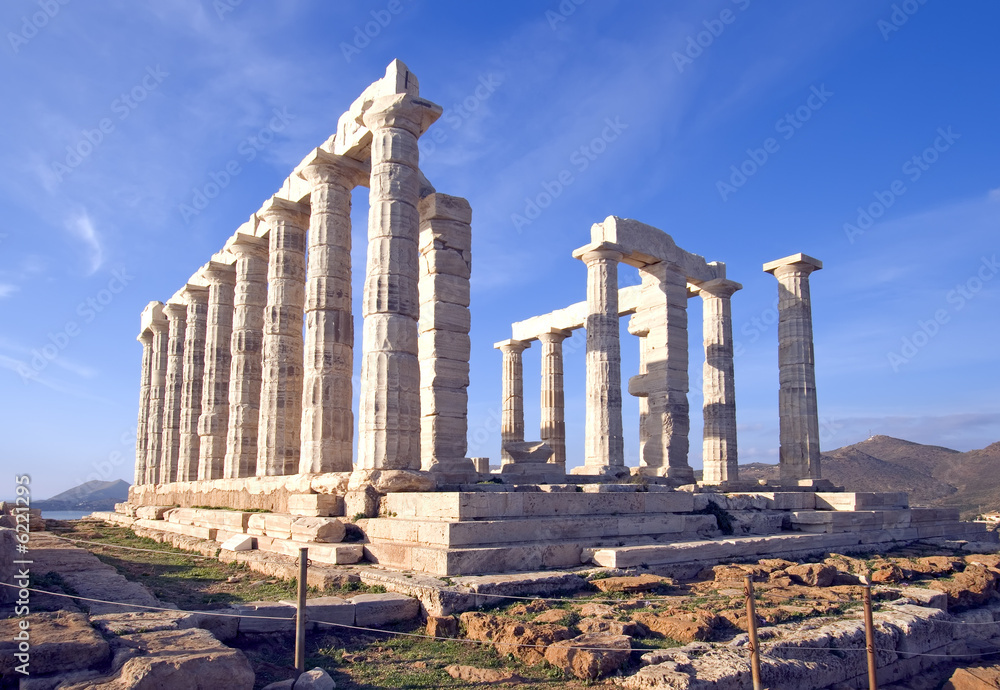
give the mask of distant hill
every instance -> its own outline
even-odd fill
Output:
[[[851,491],[906,491],[910,496],[911,506],[946,506],[959,508],[966,519],[981,513],[1000,510],[1000,441],[983,449],[962,452],[938,446],[925,445],[878,434],[862,442],[823,453],[821,464],[822,476]],[[777,479],[778,465],[750,463],[740,466],[740,479]]]
[[[73,510],[112,510],[115,503],[127,501],[130,483],[121,480],[109,481],[95,481],[86,482],[45,500],[32,502],[32,507],[50,511]]]

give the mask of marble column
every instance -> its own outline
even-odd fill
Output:
[[[541,346],[541,395],[540,414],[541,440],[552,448],[553,454],[549,462],[565,466],[566,456],[565,406],[563,359],[563,341],[572,334],[563,330],[553,329],[539,335]]]
[[[152,354],[150,384],[149,410],[147,432],[145,484],[154,484],[163,483],[159,472],[163,446],[163,415],[169,335],[169,326],[166,318],[162,313],[162,309],[152,321],[149,327],[152,333]]]
[[[501,457],[503,464],[514,461],[503,447],[508,442],[524,442],[523,376],[522,353],[531,343],[515,340],[506,340],[495,344],[494,347],[502,351],[502,397],[501,420]]]
[[[696,286],[703,301],[703,328],[705,353],[706,357],[703,370],[703,417],[704,423],[703,446],[703,483],[717,485],[738,480],[738,465],[733,335],[732,326],[731,296],[743,286],[733,281],[718,279]]]
[[[305,342],[302,411],[300,473],[350,472],[353,468],[353,360],[354,336],[352,307],[351,226],[351,196],[353,188],[367,181],[369,173],[366,165],[352,159],[317,151],[313,162],[301,173],[311,185],[307,270],[305,290]]]
[[[412,95],[396,94],[377,98],[363,116],[365,126],[371,130],[370,210],[368,228],[368,262],[362,303],[364,320],[361,379],[359,434],[359,470],[420,470],[420,380],[418,358],[418,256],[419,202],[418,137],[428,120],[433,121],[440,113],[439,107]]]
[[[664,476],[683,484],[694,482],[694,474],[688,460],[690,427],[688,357],[687,279],[680,268],[664,261],[643,267],[642,314],[647,329],[645,392],[648,398],[648,413],[645,424],[648,440],[643,450],[641,471],[645,474]]]
[[[305,289],[305,256],[309,211],[307,206],[274,197],[260,214],[269,227],[268,291],[263,330],[263,362],[256,472],[258,476],[292,475],[299,471],[301,445],[303,354],[303,329]]]
[[[618,303],[618,264],[623,256],[619,246],[605,243],[573,253],[586,263],[588,271],[587,286],[588,315],[586,319],[586,388],[585,463],[582,468],[574,468],[574,473],[589,474],[627,474],[624,461],[621,368]]]
[[[780,451],[780,480],[793,482],[821,479],[819,429],[809,275],[823,266],[821,261],[800,253],[765,264],[763,270],[775,276],[779,283],[778,323],[780,384],[779,397]]]
[[[226,453],[226,441],[229,416],[229,381],[231,365],[231,346],[235,276],[235,266],[212,261],[203,269],[202,274],[209,283],[209,289],[201,415],[198,421],[199,449],[198,480],[222,479]]]
[[[186,328],[186,316],[187,308],[185,304],[167,303],[163,311],[168,320],[168,352],[165,382],[163,421],[163,444],[160,468],[160,483],[176,482],[180,444],[180,431],[181,401],[183,394],[183,377],[184,343]]]
[[[136,434],[136,457],[134,479],[134,485],[140,485],[146,483],[146,456],[150,391],[153,355],[152,348],[153,336],[151,331],[145,330],[136,338],[142,345],[142,357],[139,407]]]
[[[648,338],[649,329],[645,324],[641,313],[633,313],[629,319],[628,326],[628,332],[638,338],[638,374],[630,378],[628,387],[630,394],[637,396],[639,418],[638,435],[638,446],[640,462],[640,472],[646,464],[643,460],[646,456],[646,447],[649,441],[649,432],[647,426],[647,421],[649,414],[649,398],[645,390],[645,383],[648,372],[647,362]]]
[[[192,481],[198,478],[200,447],[198,432],[198,422],[201,414],[209,290],[205,287],[188,284],[182,293],[187,307],[184,352],[183,375],[180,422],[180,440],[176,481]]]
[[[224,478],[237,478],[253,476],[256,471],[258,451],[258,429],[262,380],[262,350],[264,315],[267,295],[268,239],[240,233],[226,244],[228,251],[236,257],[233,321],[231,341],[231,362],[228,399],[229,405],[229,416],[224,467]]]

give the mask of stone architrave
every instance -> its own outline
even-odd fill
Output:
[[[809,278],[811,273],[822,268],[822,262],[800,253],[765,264],[762,270],[775,276],[779,283],[778,324],[780,385],[779,396],[780,452],[780,480],[790,482],[821,479],[819,425],[815,372],[815,364]]]
[[[146,456],[150,391],[153,354],[152,349],[153,335],[151,331],[145,330],[136,338],[142,345],[142,359],[140,383],[140,395],[136,439],[136,461],[134,477],[134,484],[140,485],[145,483]]]
[[[351,472],[353,464],[353,356],[354,338],[351,275],[351,194],[355,187],[368,182],[369,172],[367,165],[350,158],[333,155],[317,149],[309,165],[302,170],[302,175],[311,185],[307,269],[304,310],[305,322],[303,399],[302,408],[300,473]]]
[[[563,358],[563,341],[572,334],[568,331],[553,329],[539,335],[541,346],[541,380],[540,433],[541,441],[552,449],[552,456],[548,463],[562,465],[565,469],[566,457],[565,407]]]
[[[187,306],[181,303],[167,303],[162,311],[168,320],[168,354],[165,381],[163,419],[163,445],[160,466],[160,483],[176,482],[180,445],[180,430],[181,402],[183,394],[183,374],[184,346]]]
[[[625,474],[622,416],[622,398],[618,298],[618,264],[623,257],[622,248],[610,242],[590,245],[574,252],[574,257],[582,259],[586,263],[588,271],[587,287],[586,354],[586,388],[585,465],[572,470],[579,474]]]
[[[231,346],[235,276],[235,265],[212,261],[203,269],[202,274],[209,283],[209,292],[205,349],[205,358],[202,391],[202,408],[198,423],[199,448],[198,480],[218,479],[223,477],[229,416],[229,379],[231,371]]]
[[[198,478],[200,451],[200,440],[198,434],[198,424],[201,413],[205,355],[205,344],[207,328],[209,290],[205,287],[188,284],[183,290],[182,295],[187,307],[180,423],[180,440],[176,481],[192,481]]]
[[[309,206],[273,197],[259,214],[269,226],[268,292],[263,334],[263,362],[256,476],[292,475],[298,472],[301,449],[301,420],[303,361],[303,330],[305,287],[305,258],[307,229],[309,224]]]
[[[162,312],[163,303],[155,303],[156,306],[149,327],[153,337],[147,434],[145,484],[157,484],[162,482],[160,475],[160,463],[163,445],[163,415],[169,336],[169,324]]]
[[[471,314],[470,310],[471,242],[471,207],[465,199],[432,192],[420,201],[419,269],[418,290],[419,297],[418,348],[420,375],[421,469],[436,472],[445,483],[474,482],[477,475],[474,464],[467,458],[468,400]]]
[[[698,291],[703,301],[703,328],[705,353],[706,357],[703,370],[703,417],[704,421],[703,450],[703,483],[715,485],[738,481],[738,463],[733,339],[732,324],[731,296],[743,286],[730,280],[715,280],[697,285]]]
[[[428,121],[433,122],[441,113],[440,107],[405,92],[376,98],[363,116],[363,122],[371,132],[370,210],[368,228],[368,258],[363,299],[364,324],[361,375],[358,470],[420,470],[420,376],[418,360],[418,204],[420,188],[418,137]]]
[[[531,345],[527,342],[516,340],[504,340],[493,345],[502,352],[502,387],[501,432],[501,456],[502,464],[513,462],[515,460],[506,449],[508,443],[524,443],[523,373],[522,352]]]
[[[238,478],[253,476],[256,472],[258,432],[262,378],[262,351],[264,312],[267,298],[268,239],[239,232],[226,246],[227,250],[236,257],[233,321],[231,341],[231,364],[229,386],[229,416],[223,477]]]
[[[640,471],[645,474],[667,477],[683,485],[694,481],[693,471],[688,462],[690,419],[688,396],[688,358],[687,279],[680,268],[665,261],[643,267],[643,285],[639,311],[648,334],[645,341],[645,373],[639,393],[647,397],[648,411],[644,427],[647,440],[642,453]]]

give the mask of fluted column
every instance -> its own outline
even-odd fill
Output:
[[[231,346],[235,276],[235,266],[211,261],[202,272],[209,284],[209,289],[201,415],[198,421],[199,449],[198,480],[222,479],[225,462],[227,429],[229,418],[229,381],[231,365]]]
[[[351,194],[353,189],[368,179],[367,167],[352,159],[316,151],[314,163],[305,168],[302,174],[311,184],[307,274],[305,290],[305,341],[300,464],[300,473],[347,472],[353,470],[353,356],[354,338],[352,304],[351,227]]]
[[[160,479],[161,484],[176,481],[180,446],[180,431],[181,401],[183,394],[183,377],[184,343],[186,328],[186,316],[187,308],[185,304],[168,303],[163,311],[168,320],[168,351],[165,381],[163,420],[163,445],[161,457]]]
[[[637,312],[629,318],[628,331],[631,335],[637,336],[638,344],[638,374],[629,380],[629,392],[637,397],[639,418],[638,435],[638,446],[640,462],[640,472],[646,464],[643,460],[646,456],[646,449],[650,436],[647,424],[649,413],[649,397],[644,387],[648,370],[647,366],[649,343],[648,337],[649,330],[645,323],[642,313]]]
[[[188,284],[182,293],[187,307],[184,352],[183,377],[180,422],[180,440],[176,481],[192,481],[198,478],[200,450],[200,440],[198,434],[198,422],[201,415],[209,291],[206,287]]]
[[[418,137],[428,120],[433,121],[440,113],[440,107],[406,93],[377,98],[364,115],[364,123],[372,132],[371,154],[370,205],[368,232],[368,259],[363,300],[364,321],[359,428],[359,470],[420,470],[420,414],[418,348],[418,202],[419,198]]]
[[[588,268],[587,289],[588,315],[586,321],[586,388],[585,463],[583,467],[574,468],[573,472],[580,474],[625,474],[622,416],[622,397],[618,299],[618,264],[624,255],[619,246],[607,243],[591,245],[574,252],[574,256],[583,260]]]
[[[719,279],[698,285],[698,291],[703,301],[703,325],[705,357],[703,372],[703,483],[716,485],[738,480],[738,463],[733,339],[732,324],[731,296],[743,286],[733,281]]]
[[[267,295],[268,239],[239,233],[227,245],[227,250],[236,257],[233,322],[231,341],[231,364],[229,386],[229,417],[224,468],[224,476],[228,478],[252,477],[256,471],[258,451],[258,429],[262,380],[262,350],[264,315]]]
[[[298,473],[301,448],[301,426],[303,358],[303,310],[305,291],[305,261],[306,235],[309,222],[308,207],[274,197],[260,214],[269,226],[268,294],[264,320],[262,382],[256,475],[261,476],[288,475]]]
[[[511,339],[496,343],[494,347],[502,351],[502,398],[501,421],[501,458],[503,463],[514,461],[503,447],[509,442],[524,442],[523,376],[522,353],[531,343]]]
[[[146,483],[146,452],[147,444],[149,405],[152,361],[153,357],[152,348],[153,336],[151,331],[145,330],[136,338],[142,345],[142,360],[140,382],[140,392],[138,416],[136,434],[136,456],[134,478],[134,485],[140,485]]]
[[[565,465],[566,459],[565,404],[563,372],[563,341],[572,334],[567,331],[554,329],[539,335],[541,346],[541,399],[540,412],[541,440],[552,448],[553,454],[549,462]]]
[[[149,326],[153,336],[150,384],[149,412],[148,419],[145,475],[147,484],[163,483],[159,472],[163,446],[163,413],[168,349],[169,327],[160,304],[160,310]]]
[[[822,268],[822,262],[801,253],[763,265],[764,271],[773,274],[779,282],[778,324],[780,389],[779,394],[780,455],[780,477],[782,481],[821,480],[819,428],[809,274]]]

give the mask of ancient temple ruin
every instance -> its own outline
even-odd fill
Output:
[[[854,545],[871,546],[926,537],[980,534],[982,527],[960,522],[954,509],[909,509],[906,494],[848,493],[821,478],[809,275],[823,264],[801,253],[764,265],[779,282],[780,480],[767,484],[739,480],[731,298],[742,286],[728,277],[725,264],[682,250],[668,234],[649,225],[612,216],[592,226],[590,241],[572,254],[587,265],[586,300],[512,324],[511,338],[497,343],[503,380],[501,468],[492,474],[487,459],[467,457],[472,210],[466,200],[437,192],[419,169],[418,141],[443,111],[420,96],[417,78],[396,60],[339,118],[336,133],[299,163],[282,185],[174,295],[143,310],[139,339],[143,349],[134,486],[116,521],[226,543],[228,547],[291,554],[305,544],[316,562],[349,563],[360,561],[442,575],[501,572],[592,564],[623,567],[767,554],[795,554]],[[567,474],[562,342],[580,328],[586,331],[586,414],[583,464]],[[698,483],[689,462],[688,300],[694,296],[704,301],[704,474]],[[351,279],[351,193],[358,185],[370,188],[362,312],[360,406],[353,410],[355,342]],[[522,352],[537,341],[542,349],[541,424],[538,440],[525,439]],[[640,466],[624,466],[622,390],[640,401]],[[639,344],[640,370],[623,385],[618,321],[625,315]],[[352,543],[331,542],[330,523],[353,517],[364,538]],[[619,289],[618,264],[639,268],[641,285]],[[733,536],[724,535],[713,510],[731,515]]]

